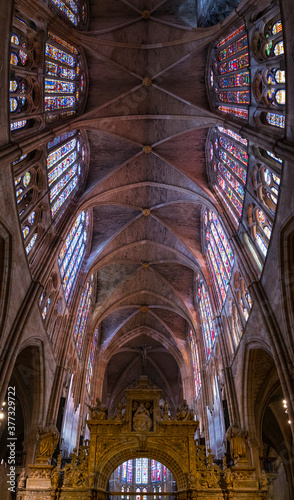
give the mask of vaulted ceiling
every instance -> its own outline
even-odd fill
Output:
[[[86,188],[80,200],[80,208],[93,207],[93,232],[91,249],[87,264],[87,273],[97,273],[97,294],[92,326],[98,326],[100,355],[104,362],[101,371],[101,395],[110,404],[121,396],[121,392],[142,373],[143,365],[138,346],[149,346],[145,371],[152,381],[162,388],[172,405],[176,405],[183,396],[192,397],[191,374],[188,361],[188,330],[191,325],[197,328],[197,314],[195,310],[195,273],[201,271],[209,281],[205,260],[202,251],[201,216],[203,206],[215,206],[216,202],[208,184],[206,170],[205,147],[208,129],[220,121],[209,109],[205,81],[205,71],[209,45],[215,36],[215,28],[197,29],[196,0],[90,0],[90,31],[82,35],[82,43],[88,64],[89,78],[89,95],[85,112],[76,122],[76,126],[87,130],[90,144],[90,166]]]

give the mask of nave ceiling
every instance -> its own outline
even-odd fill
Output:
[[[105,374],[103,396],[109,402],[115,398],[142,373],[142,362],[138,347],[142,345],[149,346],[145,371],[152,381],[162,388],[172,404],[177,405],[183,396],[193,393],[188,371],[188,330],[193,325],[197,333],[198,318],[195,312],[195,275],[200,272],[210,282],[202,249],[201,219],[203,206],[213,207],[217,203],[209,188],[206,170],[205,147],[208,128],[218,123],[218,117],[210,111],[205,84],[205,72],[209,43],[215,37],[216,27],[196,30],[196,2],[173,0],[157,1],[151,0],[90,1],[90,31],[81,35],[89,72],[89,93],[85,113],[75,120],[75,128],[87,129],[90,148],[90,163],[87,184],[79,202],[80,209],[93,208],[93,231],[91,248],[86,264],[86,275],[97,274],[97,296],[90,327],[99,326],[99,357],[104,362],[100,374]]]

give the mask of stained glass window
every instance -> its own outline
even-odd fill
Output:
[[[87,235],[87,231],[89,223],[89,213],[84,211],[80,213],[70,231],[60,251],[58,261],[62,283],[65,296],[67,301],[69,301],[70,295],[78,275],[86,249]]]
[[[284,115],[270,112],[267,112],[265,117],[268,124],[272,125],[276,127],[283,128],[285,127],[285,117]]]
[[[61,12],[62,16],[66,18],[71,23],[76,27],[80,27],[86,20],[86,10],[85,3],[77,0],[50,0],[51,4],[53,5]]]
[[[218,127],[214,132],[211,141],[211,150],[210,159],[212,174],[214,178],[213,181],[216,185],[217,190],[225,206],[230,214],[237,228],[242,214],[244,200],[248,161],[247,144],[247,140],[243,138],[238,134],[222,127]]]
[[[193,333],[191,329],[190,331],[190,345],[192,357],[193,367],[194,382],[195,394],[195,398],[197,398],[198,397],[201,386],[201,380],[200,367],[199,358],[198,347]]]
[[[141,484],[142,480],[142,460],[141,458],[137,458],[136,461],[136,482],[137,484]]]
[[[72,138],[55,149],[53,149],[54,145],[62,143],[63,140],[73,136],[73,133],[68,133],[56,138],[47,145],[49,151],[47,157],[47,171],[49,191],[49,196],[51,208],[51,216],[57,221],[67,205],[70,199],[77,190],[82,172],[81,164],[83,159],[83,149],[81,145],[81,140],[79,134]]]
[[[45,49],[45,67],[44,90],[44,106],[46,114],[46,118],[47,122],[60,118],[69,116],[75,113],[79,103],[80,95],[84,90],[84,84],[81,83],[82,75],[84,83],[84,77],[81,72],[80,67],[80,59],[76,48],[64,40],[49,31]]]
[[[155,482],[156,480],[156,462],[155,460],[151,460],[151,482]]]
[[[89,395],[90,393],[91,385],[93,372],[94,364],[95,351],[96,349],[98,337],[98,331],[96,328],[94,335],[93,342],[92,340],[91,348],[89,356],[87,369],[86,382],[86,388]]]
[[[132,481],[132,475],[133,461],[131,460],[129,460],[127,466],[127,482],[131,483]]]
[[[157,481],[161,481],[161,463],[159,462],[157,462],[157,472],[156,477],[157,475]]]
[[[215,55],[214,63],[210,69],[210,87],[213,92],[216,106],[219,111],[223,113],[227,113],[237,118],[248,119],[248,106],[250,103],[250,77],[248,69],[249,64],[248,41],[247,34],[243,25],[223,39],[217,46],[214,53]]]
[[[122,465],[122,478],[123,482],[126,482],[127,478],[127,462],[124,462]]]
[[[209,209],[207,216],[203,219],[207,222],[205,227],[206,231],[206,238],[208,261],[213,278],[220,306],[222,307],[225,301],[231,275],[234,259],[232,251],[227,239],[216,214]]]
[[[163,466],[163,481],[165,482],[167,479],[167,470],[166,466]]]
[[[77,318],[75,327],[73,335],[75,344],[79,359],[81,359],[83,349],[84,341],[86,330],[86,326],[92,298],[93,286],[89,280],[81,296],[77,314]]]
[[[207,358],[209,358],[212,349],[214,345],[215,339],[215,334],[213,324],[213,317],[210,299],[207,291],[203,281],[198,278],[197,283],[197,296],[199,305],[202,328],[202,331],[204,336],[206,349]]]
[[[142,458],[142,482],[143,484],[147,484],[148,482],[148,459],[146,458]]]
[[[140,493],[136,495],[136,500],[140,500],[141,499],[140,492],[140,488],[137,488],[136,491],[136,493]]]
[[[147,494],[143,495],[143,500],[147,500],[147,495],[145,495]],[[147,489],[145,488],[143,488],[143,493],[147,493]]]

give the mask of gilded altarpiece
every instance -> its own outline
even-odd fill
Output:
[[[201,500],[246,499],[256,499],[267,498],[267,482],[260,483],[255,478],[255,469],[249,466],[246,456],[246,444],[244,436],[233,430],[230,435],[231,444],[235,451],[235,465],[229,469],[224,462],[222,469],[213,463],[213,456],[193,438],[199,423],[194,419],[194,414],[184,401],[179,407],[175,418],[171,419],[167,401],[164,406],[160,406],[162,392],[151,384],[147,377],[141,376],[134,386],[125,391],[125,405],[119,404],[114,418],[108,418],[107,409],[97,398],[97,404],[91,408],[91,418],[87,423],[90,431],[91,439],[79,452],[71,454],[71,463],[61,469],[61,457],[51,473],[51,487],[41,489],[38,497],[36,480],[32,483],[33,488],[20,488],[18,498],[24,500],[35,498],[57,500],[105,500],[109,498],[107,490],[109,478],[114,470],[122,463],[132,458],[145,457],[154,459],[164,464],[173,473],[177,483],[177,491],[176,495],[179,500]]]

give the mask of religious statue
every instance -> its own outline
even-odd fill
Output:
[[[194,414],[193,410],[189,410],[189,408],[186,402],[186,400],[184,400],[178,407],[176,417],[178,418],[176,419],[181,421],[186,420],[194,420]]]
[[[59,439],[59,433],[56,427],[51,424],[51,425],[38,429],[38,441],[36,457],[36,463],[45,463],[50,464],[52,457],[58,443]]]
[[[102,404],[100,400],[97,396],[96,401],[96,405],[93,406],[87,405],[89,407],[90,411],[90,419],[93,420],[107,420],[108,410],[106,407],[103,403]]]
[[[152,420],[150,416],[150,412],[148,410],[145,406],[143,402],[141,402],[137,408],[134,414],[133,419],[133,427],[135,431],[150,431],[150,430],[152,426]]]
[[[163,414],[163,420],[166,421],[170,419],[169,412],[169,406],[168,401],[165,401],[164,405]]]
[[[230,426],[226,434],[227,441],[230,441],[230,445],[231,455],[235,462],[246,458],[248,433],[246,431],[234,426]]]
[[[118,421],[122,421],[123,419],[123,411],[124,407],[122,403],[120,401],[117,406],[115,420]]]

